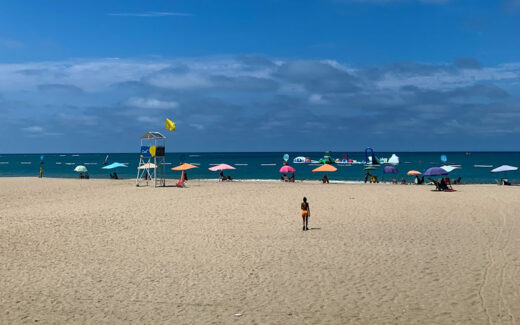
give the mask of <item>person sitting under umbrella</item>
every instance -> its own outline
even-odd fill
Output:
[[[441,191],[449,190],[449,189],[444,177],[442,179],[441,177],[439,189]]]
[[[511,185],[511,182],[508,181],[508,179],[502,178],[501,181],[501,185]]]
[[[295,182],[295,174],[294,173],[290,176],[292,177],[289,177],[289,182]]]
[[[227,179],[225,175],[224,176],[222,169],[219,174],[220,178],[221,181],[225,181]]]
[[[325,183],[329,183],[329,180],[326,174],[325,174],[322,179],[322,181],[325,185]]]

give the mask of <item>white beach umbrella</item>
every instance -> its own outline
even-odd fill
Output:
[[[496,168],[490,171],[493,173],[503,172],[514,171],[518,170],[518,167],[507,165],[503,165],[501,166]]]
[[[448,165],[446,166],[441,166],[440,168],[444,169],[445,171],[449,173],[456,169],[461,168],[459,167]]]

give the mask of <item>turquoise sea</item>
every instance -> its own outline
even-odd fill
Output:
[[[520,152],[377,152],[377,158],[389,157],[394,153],[400,157],[400,163],[397,167],[399,173],[395,175],[383,175],[383,167],[378,167],[372,174],[389,181],[394,177],[400,179],[404,176],[408,181],[414,178],[406,176],[406,172],[413,169],[423,172],[430,167],[442,165],[441,155],[446,155],[449,163],[461,165],[461,168],[454,171],[449,175],[453,178],[462,177],[463,183],[495,183],[495,179],[506,177],[511,180],[520,178],[519,171],[509,172],[505,174],[494,174],[489,171],[493,168],[505,164],[516,166],[520,166]],[[233,152],[217,153],[203,152],[197,153],[166,153],[167,173],[167,178],[179,178],[180,172],[168,170],[182,162],[195,163],[199,168],[188,171],[189,179],[218,179],[218,173],[209,171],[208,168],[215,164],[224,163],[236,166],[236,170],[225,171],[225,175],[230,175],[235,179],[247,179],[258,180],[279,179],[281,174],[278,172],[282,165],[284,152]],[[43,154],[43,165],[39,162],[42,154],[0,154],[0,177],[38,176],[40,166],[44,167],[44,177],[57,177],[74,178],[79,176],[73,170],[78,165],[85,165],[88,169],[91,178],[109,178],[110,171],[102,169],[107,153],[85,153],[75,154],[68,153],[64,154]],[[297,156],[302,156],[317,160],[323,156],[324,152],[287,152],[290,156],[288,163],[296,169],[296,179],[319,180],[323,175],[310,172],[317,166],[306,164],[294,164],[293,159]],[[122,178],[135,178],[139,159],[139,153],[110,153],[108,157],[108,163],[119,162],[128,164],[128,168],[118,168],[117,173]],[[365,173],[363,164],[355,164],[351,166],[336,165],[339,171],[328,175],[330,180],[345,181],[362,181]],[[334,152],[331,157],[343,158],[346,154],[350,160],[365,161],[365,152]],[[494,167],[475,167],[475,165],[486,165]]]

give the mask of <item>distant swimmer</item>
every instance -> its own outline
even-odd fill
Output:
[[[305,198],[304,196],[303,201],[301,204],[301,211],[303,226],[302,230],[304,231],[308,230],[308,220],[310,216],[310,206],[308,202],[306,196]]]

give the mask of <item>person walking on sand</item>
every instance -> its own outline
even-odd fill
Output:
[[[42,178],[43,176],[43,167],[40,167],[39,176],[37,177]]]
[[[308,219],[310,216],[310,206],[308,202],[306,196],[305,198],[304,196],[303,201],[301,204],[301,211],[303,226],[302,230],[304,231],[309,230],[308,227]]]

